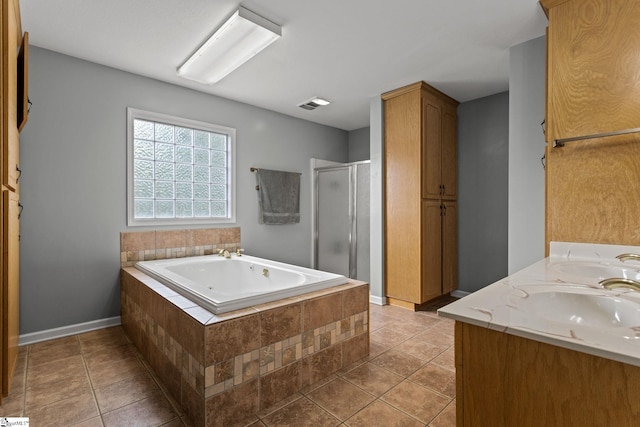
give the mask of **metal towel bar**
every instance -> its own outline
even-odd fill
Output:
[[[250,167],[250,172],[256,172],[260,169],[259,168],[255,167]],[[259,190],[260,188],[257,184],[255,187],[256,190]],[[297,174],[301,175],[303,174],[299,173]]]
[[[599,138],[614,136],[629,134],[634,133],[640,133],[640,128],[634,128],[632,129],[621,130],[603,133],[590,135],[573,137],[559,139],[555,139],[553,147],[563,147],[567,141],[569,142],[581,140],[585,140]]]

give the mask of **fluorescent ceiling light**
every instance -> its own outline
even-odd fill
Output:
[[[281,36],[281,26],[270,21],[241,6],[240,8],[193,53],[176,71],[179,76],[207,84],[214,84],[220,80],[261,51]]]

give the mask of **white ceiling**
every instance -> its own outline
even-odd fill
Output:
[[[203,85],[176,77],[176,69],[197,46],[239,6],[239,0],[20,0],[23,30],[30,32],[30,44],[90,61],[346,130],[352,130],[368,126],[370,98],[401,86],[423,80],[462,102],[508,90],[509,47],[544,34],[546,20],[537,0],[246,0],[242,5],[282,26],[283,37],[214,86]],[[310,112],[296,106],[317,95],[334,101],[331,105]]]

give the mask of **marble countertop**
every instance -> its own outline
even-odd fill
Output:
[[[626,289],[607,290],[600,287],[599,281],[606,278],[622,277],[640,281],[640,261],[619,262],[615,257],[623,253],[640,254],[640,246],[631,246],[551,242],[549,257],[438,310],[440,316],[506,333],[634,365],[640,366],[640,292]]]

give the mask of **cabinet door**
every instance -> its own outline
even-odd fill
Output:
[[[385,227],[384,235],[385,245],[385,287],[386,295],[392,298],[415,303],[420,303],[420,234],[418,230],[421,219],[420,176],[420,145],[421,141],[420,130],[420,113],[421,109],[420,90],[417,89],[386,99],[384,104],[385,128]]]
[[[18,174],[19,142],[17,118],[17,89],[18,85],[17,72],[17,57],[22,38],[20,24],[17,20],[18,7],[15,0],[3,2],[3,13],[6,12],[6,17],[7,28],[3,29],[3,46],[9,46],[3,53],[3,67],[4,75],[2,93],[5,100],[3,115],[3,146],[2,151],[3,184],[14,191],[18,190]]]
[[[441,232],[442,210],[440,200],[422,200],[422,272],[421,301],[418,303],[422,303],[442,295],[442,271]]]
[[[442,199],[455,200],[457,196],[457,107],[447,105],[444,110],[442,125],[442,169],[441,176],[443,189],[442,192]]]
[[[452,201],[443,201],[442,232],[442,295],[457,289],[458,280],[457,255],[457,203]]]
[[[592,0],[588,1],[568,1],[555,5],[549,11],[549,62],[548,75],[550,87],[548,103],[549,122],[547,128],[551,139],[583,136],[636,128],[640,114],[640,80],[637,73],[640,68],[640,26],[637,21],[640,14],[640,3],[636,0]]]
[[[441,163],[442,153],[441,149],[442,131],[442,108],[440,102],[432,96],[425,95],[423,98],[422,127],[422,198],[436,199],[441,197],[442,191],[441,168]]]
[[[19,212],[18,195],[13,192],[4,190],[3,195],[3,260],[2,301],[3,305],[2,348],[2,389],[5,396],[9,391],[18,355],[19,321]]]

